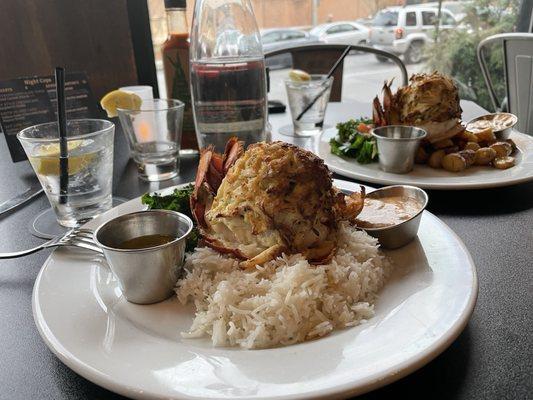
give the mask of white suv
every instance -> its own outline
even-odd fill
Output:
[[[389,7],[378,12],[372,22],[369,42],[373,47],[391,52],[397,55],[404,55],[404,59],[406,63],[419,63],[423,57],[423,49],[426,43],[433,41],[433,37],[438,9],[433,7],[407,6],[405,7]],[[457,25],[453,15],[451,12],[443,8],[441,11],[441,18],[440,29],[444,30],[453,29]],[[378,60],[383,61],[387,61],[387,59],[377,55]]]

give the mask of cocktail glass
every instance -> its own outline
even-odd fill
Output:
[[[115,125],[107,120],[89,119],[67,120],[68,176],[68,181],[66,195],[60,195],[60,150],[58,126],[56,122],[42,124],[33,126],[20,131],[17,136],[22,145],[54,211],[59,224],[65,227],[76,227],[110,209],[112,205],[113,147]]]
[[[294,136],[312,136],[320,134],[322,132],[325,114],[330,95],[333,77],[327,78],[326,75],[311,75],[311,79],[306,81],[298,81],[287,79],[285,83],[288,97],[288,101],[294,128]],[[306,109],[312,102],[314,104],[308,109]]]

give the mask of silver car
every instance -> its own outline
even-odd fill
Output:
[[[314,43],[319,43],[318,38],[303,30],[292,28],[277,29],[266,29],[261,31],[261,38],[264,52],[274,51],[288,46],[313,44]],[[292,66],[292,56],[288,53],[266,58],[266,66],[272,69],[287,68]]]
[[[311,34],[319,38],[321,42],[332,44],[361,45],[367,44],[369,37],[369,28],[360,23],[351,21],[342,21],[338,22],[330,23],[319,25],[310,30]]]
[[[403,55],[405,62],[409,64],[421,62],[424,54],[424,46],[428,43],[433,42],[433,38],[437,16],[437,9],[432,7],[412,6],[404,7],[390,7],[383,10],[376,14],[371,26],[370,37],[370,43],[373,47],[391,52],[397,55]],[[446,9],[441,9],[441,16],[440,29],[444,30],[456,28],[457,24],[451,12]],[[388,59],[378,56],[378,60],[384,62]]]

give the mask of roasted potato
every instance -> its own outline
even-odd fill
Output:
[[[442,160],[446,154],[444,150],[442,149],[441,149],[434,152],[429,156],[428,165],[433,168],[442,168]]]
[[[477,136],[473,133],[465,130],[457,135],[459,138],[464,140],[468,142],[477,142],[478,140]]]
[[[424,164],[428,161],[429,157],[429,155],[425,149],[421,146],[419,146],[416,153],[415,158],[415,163],[420,164]]]
[[[480,145],[476,142],[467,142],[465,146],[464,145],[464,150],[473,150],[474,152],[480,149]]]
[[[492,164],[495,168],[500,169],[507,169],[513,167],[515,164],[515,157],[506,156],[504,157],[498,157],[493,160]]]
[[[476,151],[472,150],[463,150],[458,153],[459,154],[464,158],[466,162],[466,166],[468,167],[474,164]]]
[[[443,149],[444,150],[446,154],[455,153],[459,152],[460,148],[457,146],[453,146]]]
[[[443,139],[445,140],[441,140],[434,143],[431,145],[436,149],[441,149],[453,146],[455,145],[451,139]]]
[[[460,154],[456,153],[452,153],[444,156],[442,160],[442,167],[446,170],[452,172],[460,172],[466,169],[467,165],[466,161]]]
[[[476,151],[474,164],[477,165],[488,165],[496,156],[496,151],[493,149],[486,147],[485,148],[481,148]]]
[[[516,145],[512,139],[507,139],[505,142],[510,144],[512,147],[512,152],[516,151]]]
[[[509,156],[512,152],[512,145],[506,142],[497,142],[489,146],[496,151],[496,157],[500,158],[501,157],[505,157]]]
[[[487,128],[483,130],[475,133],[478,142],[492,142],[496,141],[496,137],[493,132],[492,128]]]

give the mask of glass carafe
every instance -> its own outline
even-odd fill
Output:
[[[222,152],[228,139],[232,136],[238,136],[246,145],[266,139],[265,125],[267,121],[267,105],[264,57],[259,32],[251,4],[249,0],[196,0],[192,25],[190,59],[191,88],[196,132],[199,146],[214,145],[217,151]]]

